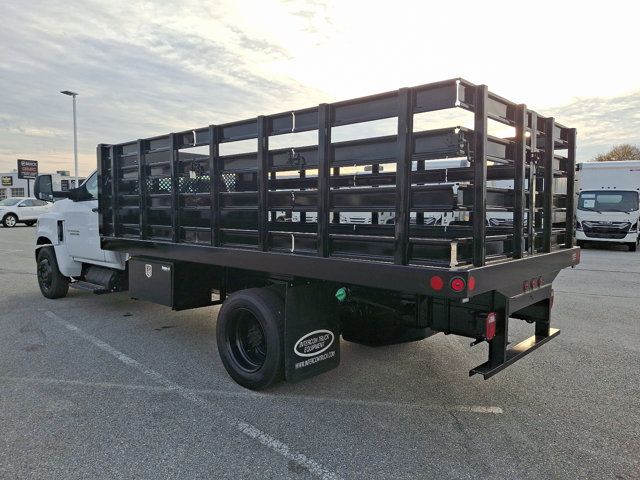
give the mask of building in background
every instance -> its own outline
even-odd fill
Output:
[[[17,171],[6,173],[0,173],[0,200],[11,197],[22,197],[33,196],[34,180],[20,179]],[[75,178],[69,175],[69,171],[58,171],[52,174],[53,189],[57,191],[66,191],[75,187]],[[81,177],[79,180],[80,184],[85,180]]]

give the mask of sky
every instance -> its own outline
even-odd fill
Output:
[[[491,91],[578,129],[578,161],[585,161],[619,143],[640,144],[640,63],[637,59],[639,2],[484,1],[432,2],[421,1],[295,0],[145,1],[2,1],[0,9],[0,173],[14,170],[17,158],[38,159],[41,171],[73,170],[72,98],[59,94],[60,90],[78,91],[78,142],[81,176],[95,169],[97,143],[116,143],[346,99],[456,77],[488,85]]]

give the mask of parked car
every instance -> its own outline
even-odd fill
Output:
[[[4,227],[13,227],[18,223],[23,223],[29,226],[35,225],[39,216],[49,211],[52,204],[48,202],[34,198],[15,197],[11,197],[0,201],[0,218]]]

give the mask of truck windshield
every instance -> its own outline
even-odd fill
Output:
[[[0,206],[13,206],[20,202],[23,199],[19,197],[17,198],[8,198],[1,201],[0,202]]]
[[[602,212],[628,212],[638,210],[639,206],[638,193],[631,191],[585,191],[580,193],[578,204],[578,210],[590,210]]]

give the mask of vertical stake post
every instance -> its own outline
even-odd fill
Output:
[[[331,157],[331,106],[327,104],[320,104],[318,108],[318,190],[317,233],[318,255],[324,257],[329,257],[329,231],[330,187],[329,181]]]
[[[515,114],[516,142],[514,164],[514,203],[513,220],[514,250],[513,254],[514,258],[522,258],[524,251],[523,231],[524,227],[525,191],[524,192],[525,172],[526,148],[526,130],[527,112],[526,105],[517,105]]]
[[[554,137],[555,123],[554,118],[550,117],[545,120],[545,139],[544,172],[544,186],[543,209],[543,236],[544,252],[551,252],[552,248],[553,213],[554,183],[554,158],[555,136]]]
[[[473,227],[473,263],[476,267],[484,265],[486,260],[486,251],[485,247],[486,239],[486,190],[487,168],[486,156],[487,144],[487,114],[488,88],[485,84],[476,87],[474,99],[473,171],[474,184]]]
[[[258,143],[257,162],[258,211],[258,245],[260,250],[267,251],[268,247],[268,183],[269,161],[268,155],[269,151],[268,138],[268,118],[260,115],[257,119],[257,139]]]
[[[396,170],[396,203],[395,220],[394,263],[401,265],[407,265],[409,257],[409,242],[410,208],[411,166],[413,123],[413,91],[408,88],[401,88],[398,93],[398,122]]]

